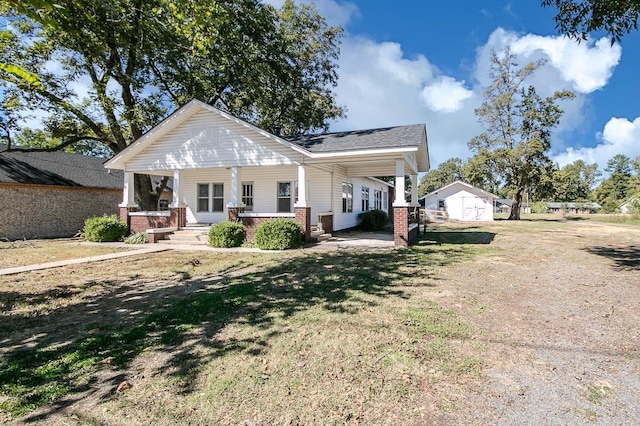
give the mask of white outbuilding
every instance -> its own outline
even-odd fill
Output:
[[[456,181],[445,186],[422,197],[421,201],[424,200],[424,205],[427,210],[443,210],[447,212],[449,219],[463,221],[493,221],[493,201],[499,197],[481,189],[460,181]]]

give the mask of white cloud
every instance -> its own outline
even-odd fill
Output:
[[[620,60],[622,49],[618,44],[611,46],[609,39],[603,38],[597,41],[590,40],[579,43],[566,37],[550,36],[542,36],[531,34],[521,35],[498,27],[490,36],[487,44],[479,49],[479,60],[477,74],[479,81],[485,80],[489,69],[489,57],[491,50],[500,51],[507,46],[511,46],[511,51],[522,64],[539,59],[544,59],[548,61],[547,65],[537,72],[539,82],[547,81],[546,75],[542,79],[540,74],[556,74],[558,79],[564,83],[565,88],[584,94],[588,94],[605,86]],[[536,86],[544,86],[542,83]]]
[[[464,101],[472,97],[474,93],[464,87],[464,82],[460,82],[448,76],[444,76],[434,82],[428,85],[422,90],[422,96],[426,104],[432,111],[449,113],[459,111],[463,106]]]
[[[605,125],[600,137],[601,143],[593,147],[571,148],[567,148],[566,151],[554,157],[554,160],[561,166],[571,163],[579,159],[581,159],[588,163],[596,162],[603,168],[608,160],[617,154],[622,154],[632,158],[640,155],[640,117],[636,117],[632,122],[626,118],[619,118],[613,117]]]

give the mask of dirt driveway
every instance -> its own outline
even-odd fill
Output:
[[[640,257],[640,230],[636,227],[576,222],[553,224],[497,222],[481,230],[497,233],[491,245],[497,249],[493,254],[479,257],[473,262],[447,269],[439,286],[440,303],[451,308],[476,327],[479,332],[476,338],[484,343],[486,357],[482,380],[474,391],[462,389],[453,397],[459,411],[443,418],[443,423],[521,425],[564,425],[573,424],[628,425],[640,424]]]

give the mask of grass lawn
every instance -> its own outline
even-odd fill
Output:
[[[119,248],[104,246],[83,244],[83,240],[63,239],[54,239],[52,240],[19,240],[11,242],[4,241],[0,241],[0,268],[5,268],[58,261],[120,252],[130,248]],[[137,248],[140,246],[132,246],[131,249]]]
[[[410,249],[372,253],[353,252],[319,253],[300,251],[273,254],[163,253],[0,278],[0,355],[0,419],[9,420],[24,416],[31,420],[46,419],[75,397],[84,399],[75,412],[83,421],[113,424],[144,421],[156,424],[191,423],[204,424],[235,424],[246,421],[318,423],[373,422],[420,417],[431,402],[423,397],[426,389],[446,396],[447,384],[476,380],[482,367],[482,346],[473,342],[474,329],[428,297],[434,291],[435,271],[453,263],[468,261],[487,248],[493,234],[470,228],[456,228],[455,233],[434,232]],[[115,388],[126,379],[133,386],[130,391],[115,392]],[[90,407],[96,397],[102,402],[101,415]]]

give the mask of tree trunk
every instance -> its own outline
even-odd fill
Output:
[[[512,198],[512,204],[510,214],[508,218],[508,220],[520,220],[520,213],[522,201],[522,191],[518,190],[514,194]]]
[[[135,189],[138,206],[141,211],[158,211],[158,202],[163,190],[166,185],[166,181],[164,178],[161,182],[161,188],[154,188],[149,175],[143,175],[135,174]]]

